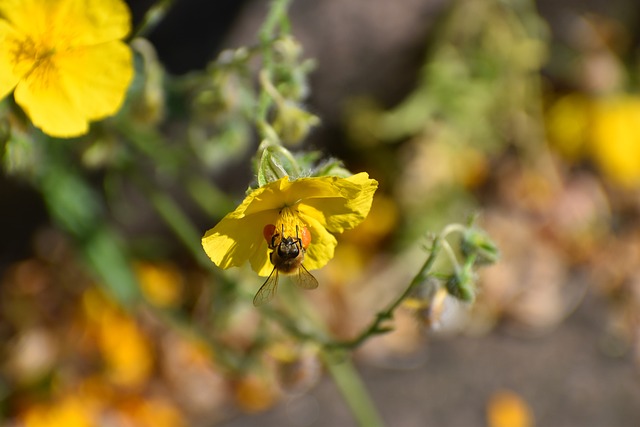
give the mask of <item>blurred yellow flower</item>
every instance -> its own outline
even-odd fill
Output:
[[[621,186],[632,187],[640,187],[640,97],[629,95],[593,98],[580,94],[570,94],[559,99],[550,107],[547,118],[547,127],[551,141],[559,152],[572,162],[585,157],[591,159],[605,177],[612,182]]]
[[[276,384],[272,378],[268,378],[252,374],[248,374],[237,381],[234,388],[234,395],[236,402],[242,410],[251,413],[255,413],[267,410],[275,404],[279,397],[279,391]]]
[[[95,289],[89,289],[83,296],[84,308],[90,330],[95,334],[97,344],[104,359],[106,371],[109,379],[118,385],[135,388],[143,386],[152,374],[154,359],[152,346],[150,341],[134,318],[124,312]]]
[[[546,120],[547,131],[555,147],[563,155],[570,160],[574,161],[580,158],[584,153],[586,141],[588,138],[588,127],[591,121],[591,100],[585,95],[576,93],[567,95],[557,100],[548,110]]]
[[[153,366],[153,355],[150,342],[133,319],[121,313],[106,313],[100,325],[99,336],[99,343],[106,365],[110,379],[117,384],[128,387],[139,387],[145,384],[152,372]]]
[[[591,150],[594,160],[603,173],[614,182],[623,186],[632,187],[640,186],[640,98],[633,96],[623,96],[601,101],[598,106],[593,124]]]
[[[148,397],[144,398],[133,396],[121,403],[123,415],[128,422],[124,424],[139,427],[186,427],[185,417],[176,405],[170,401],[162,398],[154,397]]]
[[[524,399],[517,394],[511,391],[504,390],[496,392],[491,398],[487,406],[487,425],[490,427],[532,427],[534,424],[534,417],[531,409]]]
[[[122,0],[0,0],[0,98],[5,98],[13,89],[16,103],[22,107],[35,126],[51,136],[60,137],[72,137],[82,135],[88,131],[88,122],[115,114],[120,107],[133,76],[132,52],[122,40],[130,31],[130,12]]]
[[[23,416],[23,427],[90,427],[97,426],[96,415],[96,409],[82,398],[72,395],[64,397],[55,403],[38,405],[29,408]]]
[[[268,243],[263,236],[263,228],[271,223],[279,233],[283,229],[283,236],[294,237],[306,227],[311,236],[311,241],[306,251],[304,265],[308,270],[321,268],[333,257],[337,241],[332,233],[340,233],[361,223],[369,213],[374,193],[377,188],[377,181],[370,179],[367,173],[360,173],[347,178],[327,176],[302,178],[292,181],[285,177],[250,192],[240,206],[234,211],[226,215],[215,227],[206,233],[202,240],[204,250],[214,263],[224,269],[241,265],[249,261],[253,269],[261,276],[268,276],[272,271],[274,266],[270,263]]]
[[[183,283],[183,279],[178,269],[169,263],[157,264],[146,262],[138,262],[135,267],[136,275],[139,281],[141,289],[145,297],[153,304],[164,308],[174,307],[180,303]]]

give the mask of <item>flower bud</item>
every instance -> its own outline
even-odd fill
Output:
[[[476,288],[475,287],[475,278],[470,268],[465,267],[451,276],[446,283],[446,289],[450,295],[461,301],[470,303],[474,301]]]
[[[158,124],[165,116],[166,108],[164,86],[164,70],[158,59],[156,52],[152,44],[145,39],[137,38],[132,41],[132,47],[139,53],[141,60],[140,66],[143,77],[142,82],[133,90],[132,113],[134,119],[143,124]]]
[[[290,145],[295,145],[304,140],[309,133],[312,127],[318,125],[320,121],[318,117],[304,110],[295,103],[285,101],[278,107],[277,114],[273,125],[275,130],[285,144]]]
[[[257,169],[258,186],[263,186],[267,184],[278,180],[286,176],[298,177],[300,169],[296,159],[293,156],[286,148],[276,145],[272,145],[264,148],[258,162]]]
[[[465,257],[476,256],[475,262],[480,265],[493,264],[499,259],[500,255],[499,250],[495,244],[483,230],[471,227],[466,230],[462,237],[461,248]]]

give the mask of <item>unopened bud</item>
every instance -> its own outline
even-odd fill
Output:
[[[320,121],[318,117],[304,110],[294,103],[285,101],[278,107],[276,119],[273,124],[274,128],[285,144],[294,145],[306,138],[312,127],[318,125]]]
[[[476,256],[476,263],[482,265],[491,264],[496,262],[500,256],[499,250],[495,244],[483,230],[471,227],[466,230],[462,237],[461,248],[465,257]]]
[[[298,177],[300,168],[292,154],[286,148],[276,145],[272,145],[264,148],[257,164],[257,176],[259,186],[263,186],[271,182],[273,182],[286,176]]]
[[[459,300],[470,303],[474,301],[476,294],[475,279],[473,273],[470,268],[465,267],[452,275],[446,283],[446,288],[449,294]]]

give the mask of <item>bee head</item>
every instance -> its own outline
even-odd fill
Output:
[[[291,237],[283,238],[277,248],[278,256],[284,259],[291,259],[295,258],[299,255],[300,251],[298,244],[298,240]]]

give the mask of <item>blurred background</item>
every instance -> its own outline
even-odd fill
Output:
[[[395,331],[369,341],[355,352],[356,364],[385,422],[394,426],[636,426],[640,417],[640,4],[632,0],[334,0],[298,1],[290,5],[291,32],[300,45],[283,47],[283,58],[291,58],[301,106],[322,119],[300,146],[342,160],[351,171],[366,171],[381,183],[369,217],[360,227],[341,236],[334,261],[315,274],[321,287],[310,296],[336,337],[352,337],[407,283],[425,259],[426,234],[473,215],[500,247],[501,261],[480,271],[477,299],[471,307],[447,298],[436,309],[422,312],[406,307],[395,313]],[[252,294],[262,281],[248,269],[217,272],[200,250],[200,236],[240,202],[253,178],[251,158],[259,145],[250,121],[251,88],[241,79],[257,65],[239,70],[213,67],[211,61],[238,47],[255,45],[270,2],[177,0],[144,41],[137,41],[139,76],[133,84],[124,119],[103,124],[82,140],[40,146],[27,138],[5,144],[0,189],[2,239],[0,245],[0,421],[7,426],[343,426],[356,425],[313,350],[267,329],[244,293]],[[155,1],[130,1],[135,26]]]

